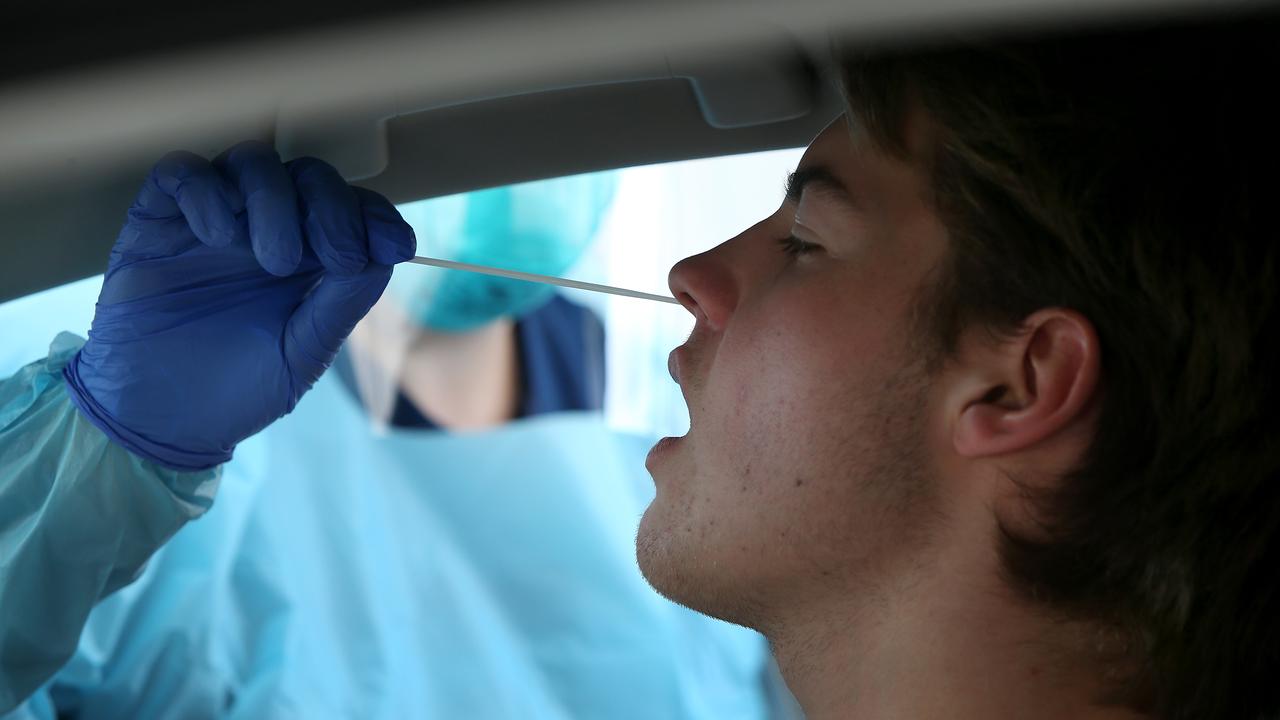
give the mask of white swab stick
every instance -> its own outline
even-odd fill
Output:
[[[551,276],[523,272],[440,259],[417,256],[408,261],[412,263],[484,274],[595,292],[675,304],[681,304],[674,298],[669,296],[654,294]]]

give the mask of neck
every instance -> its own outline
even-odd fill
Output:
[[[373,418],[389,418],[397,392],[403,392],[425,416],[447,430],[481,429],[500,425],[512,419],[519,410],[520,372],[515,323],[509,319],[499,319],[473,331],[462,333],[438,333],[418,327],[395,303],[384,297],[355,329],[350,338],[350,350],[357,360],[356,374],[362,401]]]
[[[1095,704],[1101,689],[1094,666],[1076,662],[1070,648],[1082,650],[1098,637],[1096,632],[1038,616],[1000,587],[994,556],[964,558],[954,545],[932,566],[920,569],[891,592],[880,592],[874,602],[855,605],[847,599],[860,594],[847,590],[803,606],[789,604],[791,615],[767,630],[784,677],[810,720],[833,718],[892,720],[899,718],[1082,718],[1111,719],[1144,717],[1127,710]]]
[[[520,384],[515,323],[504,317],[475,330],[462,333],[445,333],[423,330],[410,347],[401,374],[401,387],[407,397],[427,416],[444,428],[454,430],[480,429],[500,425],[513,419],[518,411]]]

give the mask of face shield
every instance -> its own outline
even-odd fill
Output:
[[[401,205],[399,211],[416,232],[419,255],[559,277],[578,262],[596,235],[614,197],[617,184],[617,172],[604,172],[519,184]],[[472,332],[501,317],[518,318],[545,302],[552,294],[554,287],[482,274],[401,266],[394,274],[388,293],[420,327],[448,333]]]

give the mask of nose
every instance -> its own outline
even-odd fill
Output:
[[[668,283],[674,297],[693,315],[698,324],[706,324],[718,332],[725,327],[737,304],[737,288],[730,266],[722,255],[726,244],[717,248],[683,259],[674,265],[669,274]]]

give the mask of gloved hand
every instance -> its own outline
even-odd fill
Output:
[[[230,459],[236,444],[290,411],[333,360],[343,340],[381,295],[394,265],[415,255],[415,235],[390,202],[372,191],[349,186],[330,165],[310,157],[283,163],[268,145],[245,142],[210,162],[189,153],[169,154],[152,169],[113,248],[88,340],[64,372],[72,401],[110,438],[140,456],[176,470],[207,469]]]

